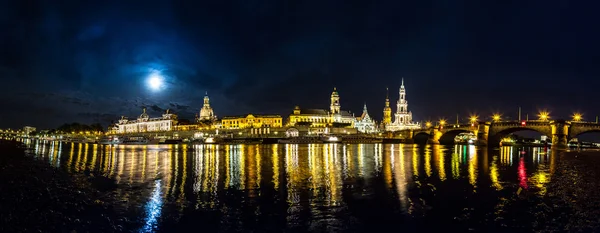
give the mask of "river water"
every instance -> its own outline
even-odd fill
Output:
[[[560,156],[548,148],[530,148],[505,147],[490,149],[464,145],[446,146],[422,146],[403,144],[227,145],[176,145],[118,146],[38,141],[27,141],[33,157],[67,172],[107,178],[109,184],[98,182],[94,186],[123,203],[118,214],[125,216],[133,223],[128,231],[145,232],[157,231],[182,232],[378,232],[407,232],[441,230],[460,231],[488,231],[515,232],[537,230],[545,231],[560,230],[571,220],[557,217],[557,209],[571,203],[557,201],[558,188],[554,188],[561,178],[554,172],[570,168],[560,165]]]

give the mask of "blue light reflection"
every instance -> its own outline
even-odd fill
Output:
[[[156,179],[154,189],[151,198],[145,207],[146,211],[145,224],[139,232],[152,232],[156,229],[159,216],[160,217],[162,205],[163,204],[161,188],[161,181]]]

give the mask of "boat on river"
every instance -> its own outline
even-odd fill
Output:
[[[96,143],[103,145],[112,145],[119,144],[120,142],[119,138],[115,136],[109,136],[107,137],[103,137]]]

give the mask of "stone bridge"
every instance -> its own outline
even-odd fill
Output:
[[[502,138],[512,133],[520,131],[535,131],[547,136],[552,139],[553,147],[562,148],[566,148],[569,140],[578,136],[584,133],[593,132],[600,132],[600,123],[566,121],[562,120],[548,121],[532,120],[534,121],[510,121],[488,122],[481,122],[470,124],[463,124],[443,126],[437,126],[416,130],[408,130],[398,131],[396,134],[401,137],[408,139],[413,139],[419,136],[427,135],[427,143],[432,144],[439,144],[453,140],[460,133],[470,132],[477,136],[477,141],[478,145],[490,145],[497,146]]]

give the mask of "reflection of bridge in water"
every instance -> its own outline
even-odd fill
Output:
[[[407,139],[412,139],[417,143],[440,144],[449,144],[458,134],[470,132],[477,136],[478,145],[490,145],[497,146],[502,138],[512,133],[525,130],[536,131],[552,139],[552,146],[558,148],[566,148],[569,140],[585,133],[594,132],[600,132],[600,123],[565,121],[544,121],[536,120],[534,121],[509,121],[487,122],[480,122],[472,124],[462,124],[443,126],[436,126],[418,130],[406,130],[397,132],[398,135]]]

